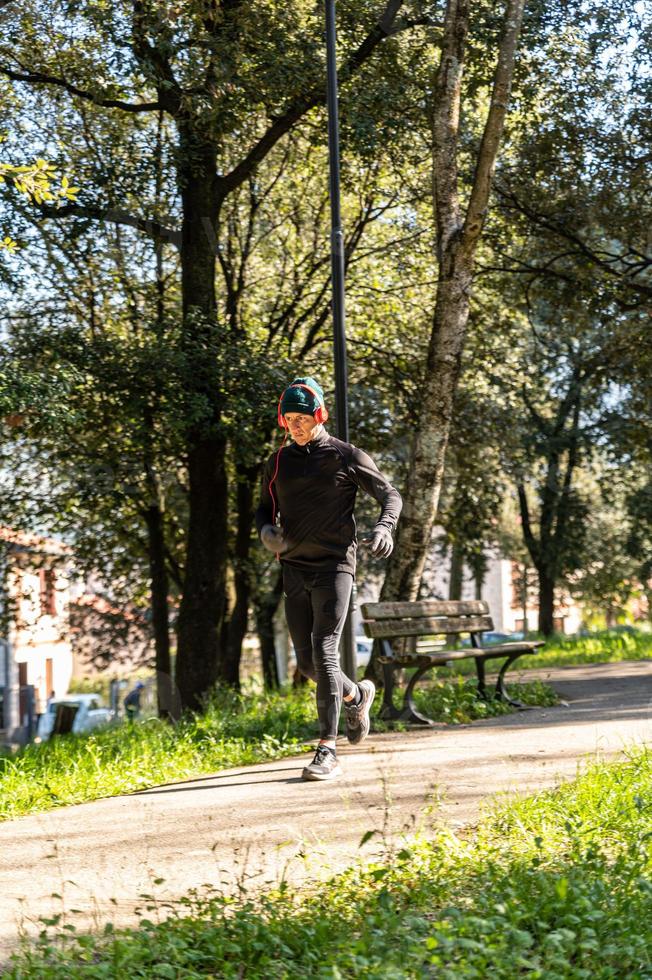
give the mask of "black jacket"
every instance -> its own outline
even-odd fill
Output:
[[[277,515],[290,547],[281,555],[282,561],[306,569],[354,572],[357,546],[354,506],[358,487],[372,496],[382,505],[378,521],[393,532],[403,505],[399,493],[380,472],[371,458],[361,450],[331,436],[323,429],[317,437],[305,446],[291,444],[269,458],[263,473],[261,501],[256,513],[256,525],[259,533],[264,524],[274,524]]]

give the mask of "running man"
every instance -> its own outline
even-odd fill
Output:
[[[256,524],[263,546],[278,555],[282,564],[286,619],[301,673],[317,682],[316,701],[321,736],[313,761],[302,770],[305,780],[327,780],[341,774],[335,750],[341,706],[344,702],[347,740],[354,745],[362,741],[369,733],[371,708],[376,688],[370,679],[357,684],[340,670],[338,647],[349,605],[356,564],[357,537],[354,510],[358,487],[375,498],[382,508],[368,544],[374,557],[387,558],[393,550],[393,534],[402,506],[401,498],[365,452],[328,434],[324,426],[328,416],[321,387],[312,377],[295,379],[280,397],[278,408],[279,423],[291,435],[293,442],[268,458],[263,475],[261,501],[256,513]]]

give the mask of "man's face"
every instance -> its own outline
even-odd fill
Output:
[[[313,439],[316,435],[321,426],[320,423],[316,423],[314,416],[300,413],[290,412],[285,414],[285,418],[291,435],[294,441],[301,446],[305,445]]]

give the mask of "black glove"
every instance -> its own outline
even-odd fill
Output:
[[[377,525],[374,530],[371,538],[364,541],[369,545],[373,557],[378,558],[387,558],[393,552],[393,540],[390,530],[384,525]]]
[[[288,544],[281,528],[271,524],[265,524],[261,529],[260,534],[260,538],[263,545],[266,549],[275,554],[279,554],[284,552],[288,549]]]

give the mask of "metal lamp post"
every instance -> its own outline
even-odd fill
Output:
[[[340,198],[340,177],[338,91],[336,49],[335,0],[325,0],[325,11],[327,54],[327,91],[331,240],[331,269],[334,340],[334,356],[336,424],[337,438],[349,442],[348,401],[344,269],[344,240],[342,228]],[[355,679],[355,643],[352,614],[355,580],[352,598],[342,638],[342,668],[347,676]]]

